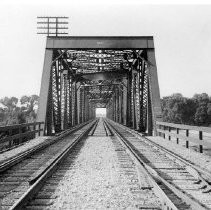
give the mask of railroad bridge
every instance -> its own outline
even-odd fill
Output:
[[[211,209],[211,128],[191,126],[162,122],[162,117],[159,88],[153,37],[81,37],[69,36],[65,37],[53,36],[48,36],[46,45],[37,118],[37,122],[10,126],[0,127],[0,133],[5,135],[0,140],[0,209],[16,210],[21,209],[67,209],[112,209],[193,210],[204,210]],[[96,118],[96,108],[106,108],[106,118]]]
[[[156,132],[156,121],[162,121],[162,118],[158,80],[153,37],[71,37],[48,37],[45,52],[45,58],[41,85],[39,106],[37,120],[45,122],[45,135],[51,135],[94,118],[95,118],[95,108],[106,108],[108,118],[139,131],[151,135]]]

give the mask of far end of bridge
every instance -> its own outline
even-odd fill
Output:
[[[71,127],[95,118],[96,116],[95,112],[96,108],[106,108],[107,112],[107,118],[127,126],[145,134],[151,135],[156,133],[156,121],[162,121],[162,117],[160,101],[160,97],[154,45],[152,36],[121,36],[117,37],[113,36],[108,37],[102,36],[96,36],[92,37],[86,36],[70,36],[60,37],[48,36],[46,45],[39,104],[37,121],[43,121],[45,125],[44,131],[45,135],[51,135],[62,131]]]

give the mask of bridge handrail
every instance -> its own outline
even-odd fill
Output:
[[[208,133],[211,133],[211,127],[195,126],[186,125],[182,124],[177,124],[165,122],[157,121],[156,122],[157,125],[161,125],[174,128],[178,128],[184,130],[191,130],[200,131]]]
[[[34,122],[32,123],[27,123],[19,124],[4,126],[0,126],[0,134],[4,133],[3,134],[2,138],[0,135],[0,151],[3,149],[12,147],[14,144],[14,140],[16,141],[15,144],[19,144],[22,143],[23,138],[25,138],[28,140],[36,137],[36,134],[37,132],[39,137],[44,129],[43,130],[42,125],[44,125],[44,122]],[[9,143],[7,144],[5,146],[5,143]],[[24,128],[25,130],[22,129]]]
[[[29,126],[39,125],[40,124],[44,124],[44,122],[34,122],[32,123],[26,123],[20,124],[10,125],[4,126],[0,126],[0,131],[7,131],[11,129],[13,130],[14,129],[21,128]]]
[[[200,145],[199,146],[199,152],[202,153],[203,151],[203,146],[205,146],[211,148],[211,135],[205,138],[207,138],[208,139],[204,139],[203,131],[204,132],[210,134],[211,134],[211,128],[208,127],[192,126],[187,125],[170,123],[157,121],[156,124],[157,126],[157,130],[158,134],[164,138],[168,135],[168,139],[171,140],[171,137],[175,137],[177,141],[177,144],[179,144],[179,139],[182,139],[186,141],[186,148],[189,148],[189,142]],[[198,131],[198,136],[190,136],[189,130],[190,131]],[[185,130],[185,135],[184,133],[180,133],[181,130]],[[175,132],[172,132],[172,130],[176,130],[176,134]]]

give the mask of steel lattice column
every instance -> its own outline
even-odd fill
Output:
[[[149,127],[148,130],[149,134],[150,132],[151,134],[153,129],[155,134],[156,134],[156,121],[162,121],[162,113],[160,100],[160,96],[158,80],[156,63],[155,58],[155,53],[154,49],[148,49],[147,52],[147,60],[149,61],[148,66],[149,84],[149,89],[150,99],[152,114],[153,128]]]
[[[140,107],[139,105],[140,113],[139,126],[139,130],[140,132],[144,132],[146,131],[147,123],[147,110],[148,92],[148,75],[146,71],[146,64],[143,60],[141,61],[140,62],[139,76],[140,92],[139,96],[140,102]]]
[[[86,121],[85,117],[85,113],[86,109],[85,110],[86,104],[86,91],[84,87],[83,90],[83,100],[82,113],[82,122],[85,122]]]
[[[89,119],[89,114],[90,104],[89,99],[87,93],[86,96],[86,102],[85,111],[86,119],[84,120],[88,121]],[[86,90],[86,92],[89,92],[89,87],[87,87]]]
[[[77,125],[78,123],[78,102],[77,87],[77,83],[75,80],[74,85],[74,125]]]
[[[76,81],[72,80],[72,126],[74,127],[76,123],[75,122],[75,82]]]
[[[47,127],[46,118],[47,108],[50,101],[49,100],[49,91],[51,88],[51,80],[50,82],[51,76],[51,65],[53,58],[53,50],[50,50],[46,49],[45,53],[44,64],[42,75],[41,87],[40,91],[40,95],[38,109],[37,117],[37,121],[41,122],[45,122],[45,129]],[[46,133],[46,129],[44,131],[44,133]]]
[[[127,105],[126,122],[128,127],[131,127],[132,125],[132,115],[131,110],[132,112],[131,108],[132,104],[131,106],[131,101],[132,95],[131,97],[132,83],[132,71],[130,71],[129,73],[128,71],[127,84],[127,103],[126,107]]]
[[[123,99],[122,101],[123,92],[122,85],[119,85],[119,115],[120,115],[119,119],[119,123],[123,124],[121,123],[123,123],[123,108],[122,110],[123,104]]]
[[[82,88],[79,88],[79,123],[82,123],[82,118],[83,112],[82,108],[83,110],[83,93]]]
[[[127,85],[127,80],[125,77],[122,82],[123,86],[123,96],[122,94],[123,102],[123,124],[126,125],[127,125],[127,96],[128,98],[127,93],[127,88],[126,83]]]
[[[52,104],[53,106],[52,99],[52,71],[50,74],[49,88],[48,95],[47,105],[46,116],[46,121],[44,129],[44,133],[49,136],[50,135],[52,135],[52,114],[53,108]]]
[[[133,73],[132,76],[132,82],[133,80],[132,85],[132,115],[133,115],[132,117],[133,129],[136,129],[136,73]]]
[[[140,114],[140,65],[138,65],[136,80],[136,127],[139,131]]]
[[[68,109],[69,107],[68,112],[68,116],[69,114],[68,121],[68,127],[70,128],[72,125],[72,76],[71,78],[70,73],[68,73],[68,88],[69,92],[68,90],[69,96],[69,105]]]
[[[62,83],[61,81],[62,87],[61,96],[62,108],[61,106],[62,114],[62,130],[63,130],[67,129],[68,119],[67,111],[68,105],[68,84],[67,71],[65,70],[63,70],[61,75],[61,79]]]
[[[113,119],[116,123],[116,95],[114,91],[113,98],[112,102],[113,100]]]
[[[81,108],[81,96],[80,92],[81,94],[80,89],[80,82],[78,82],[77,84],[76,82],[77,92],[77,124],[81,123],[80,122],[80,118]]]
[[[116,122],[119,122],[119,91],[118,87],[115,87],[116,103]]]

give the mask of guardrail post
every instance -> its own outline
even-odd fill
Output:
[[[177,136],[176,141],[178,145],[179,143],[179,138]],[[177,128],[177,134],[179,134],[179,128]]]
[[[162,126],[160,125],[155,125],[159,128],[157,129],[162,129]],[[162,133],[160,132],[158,132],[158,134],[161,138],[162,137]]]
[[[189,148],[189,141],[186,140],[186,148]],[[186,133],[186,137],[190,136],[189,135],[189,130],[187,128]]]
[[[33,126],[33,132],[34,130],[33,138],[37,137],[36,136],[36,123],[34,123]]]
[[[0,150],[4,149],[5,147],[7,148],[11,148],[14,144],[15,143],[17,145],[34,138],[39,134],[39,136],[41,136],[43,131],[42,126],[43,122],[37,122],[35,123],[26,123],[13,125],[5,126],[0,126],[0,132],[3,133],[3,138],[1,138],[2,140],[0,143],[1,145]],[[39,126],[39,130],[38,128]]]
[[[169,134],[168,139],[171,140],[170,131],[171,133],[171,127],[168,127]]]
[[[202,131],[199,131],[199,140],[203,140],[203,135]],[[199,152],[202,153],[203,153],[203,146],[201,145],[199,145]]]
[[[40,129],[41,131],[41,123],[39,121],[38,126],[38,135],[39,137],[41,133]]]
[[[157,130],[159,130],[157,135],[158,135],[169,140],[174,140],[174,138],[176,142],[174,143],[179,144],[181,144],[181,140],[183,141],[182,145],[186,148],[190,148],[191,143],[193,142],[198,147],[197,152],[203,153],[204,152],[204,148],[209,147],[210,147],[211,143],[210,140],[211,128],[209,127],[202,127],[186,125],[177,124],[165,122],[160,122],[156,121],[156,126]],[[197,131],[197,135],[191,132],[193,131]],[[204,137],[205,133],[209,134],[207,135],[205,139]]]
[[[165,133],[163,133],[163,137],[165,140]],[[165,131],[165,126],[163,126],[163,130]]]

